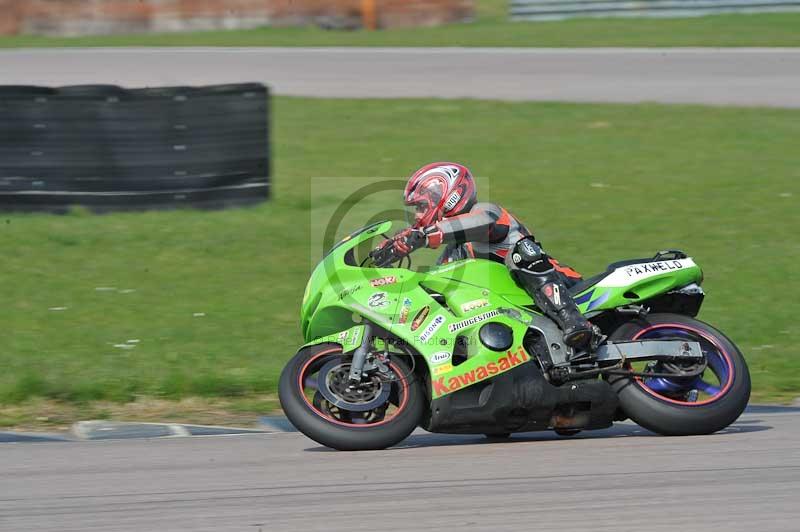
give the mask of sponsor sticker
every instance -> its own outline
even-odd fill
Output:
[[[489,305],[489,301],[485,299],[479,299],[462,304],[461,307],[462,312],[465,313],[472,311],[476,309],[484,307]]]
[[[377,292],[370,296],[368,303],[370,307],[375,308],[379,308],[387,306],[390,303],[386,297],[387,296],[386,292]]]
[[[397,282],[396,276],[389,276],[381,278],[375,279],[370,281],[372,287],[379,287],[393,284]]]
[[[691,258],[668,260],[627,265],[617,268],[609,275],[601,280],[596,286],[600,288],[629,286],[631,283],[657,276],[668,274],[674,272],[680,272],[690,269],[697,268],[697,266]]]
[[[450,195],[445,204],[445,210],[449,210],[455,207],[458,202],[461,198],[461,195],[457,190]]]
[[[530,240],[526,239],[525,239],[521,241],[521,245],[525,252],[532,256],[538,255],[537,251],[533,244]]]
[[[445,321],[445,317],[440,314],[436,316],[420,335],[419,339],[422,343],[426,343],[441,326]]]
[[[561,304],[560,287],[554,283],[553,288],[553,301],[555,305],[560,306],[561,306]]]
[[[410,330],[415,331],[420,327],[425,320],[426,320],[430,310],[430,306],[425,306],[420,310],[414,318],[411,325]]]
[[[560,289],[558,284],[551,283],[544,286],[543,291],[546,297],[552,301],[555,305],[560,306],[561,302]]]
[[[329,340],[340,344],[343,346],[356,345],[360,344],[361,330],[362,329],[356,328],[355,329],[347,330],[338,333],[335,337],[332,335],[325,338]]]
[[[399,314],[398,321],[399,324],[404,324],[407,322],[412,302],[409,298],[405,298],[403,301],[401,310]]]
[[[684,266],[681,261],[677,260],[665,261],[632,265],[625,268],[625,271],[628,277],[635,277],[639,275],[666,272],[674,270],[682,269]]]
[[[433,364],[441,364],[449,361],[452,355],[449,351],[445,351],[435,353],[429,357],[429,361]]]
[[[520,263],[522,259],[519,253],[513,253],[512,256],[513,263],[516,264]]]
[[[463,374],[454,376],[448,379],[441,377],[432,380],[434,397],[439,397],[509,370],[526,362],[531,359],[523,347],[519,347],[513,351],[509,350],[507,353],[497,360],[475,368]],[[435,371],[433,375],[439,375]]]
[[[448,363],[437,366],[435,366],[432,370],[434,375],[440,375],[446,373],[447,373],[453,370],[453,366],[452,364],[448,362]]]
[[[456,323],[450,325],[448,329],[451,334],[457,331],[480,322],[487,320],[491,318],[499,315],[499,311],[493,310],[488,312],[474,316]]]
[[[347,297],[351,296],[356,292],[361,289],[361,285],[357,285],[346,288],[339,294],[339,299],[341,300]]]

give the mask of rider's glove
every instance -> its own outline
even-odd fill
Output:
[[[405,256],[417,249],[424,247],[435,249],[439,247],[443,240],[443,233],[435,225],[421,229],[409,227],[394,237],[394,244],[395,250]]]
[[[435,225],[424,228],[424,232],[426,237],[426,245],[428,248],[435,249],[439,247],[442,243],[444,238],[443,232]]]
[[[397,234],[373,252],[373,257],[377,266],[381,267],[386,266],[408,255],[415,250],[424,247],[437,248],[442,243],[443,237],[442,232],[437,229],[434,225],[424,229],[420,229],[411,227],[405,229]]]
[[[402,257],[409,254],[415,250],[425,246],[427,241],[426,235],[423,230],[412,228],[407,228],[396,235],[393,239],[393,246],[396,253]]]

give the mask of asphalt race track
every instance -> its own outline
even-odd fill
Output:
[[[598,49],[330,48],[324,49],[290,48],[120,48],[114,49],[0,50],[0,84],[66,85],[71,84],[118,84],[130,87],[262,81],[272,87],[277,94],[322,97],[429,97],[596,102],[643,102],[692,103],[800,107],[800,49],[712,48],[685,49]]]
[[[195,531],[429,530],[662,531],[787,532],[800,530],[800,408],[782,408],[760,411],[757,407],[724,432],[709,436],[673,438],[655,436],[627,422],[608,430],[560,438],[551,433],[528,433],[503,442],[490,442],[482,437],[414,434],[402,446],[385,451],[350,453],[331,451],[296,433],[110,441],[0,444],[0,531]]]

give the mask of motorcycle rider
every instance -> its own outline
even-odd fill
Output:
[[[560,326],[564,333],[564,343],[577,350],[587,345],[595,334],[592,325],[579,311],[567,288],[567,283],[582,279],[579,273],[549,256],[526,227],[503,207],[492,203],[477,202],[476,186],[470,170],[459,163],[439,162],[423,166],[410,177],[404,192],[404,203],[415,209],[414,224],[400,232],[381,246],[374,255],[378,266],[386,266],[422,247],[437,249],[442,245],[446,246],[438,262],[443,263],[474,257],[494,260],[505,264],[515,279],[532,297],[540,309]]]

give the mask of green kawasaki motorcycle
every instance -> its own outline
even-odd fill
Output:
[[[562,435],[609,427],[616,420],[631,419],[647,429],[665,435],[711,434],[732,424],[746,407],[750,393],[750,376],[743,356],[731,340],[709,325],[695,319],[704,297],[701,269],[684,253],[674,250],[657,253],[653,258],[621,261],[569,288],[582,313],[603,331],[604,338],[585,353],[574,353],[563,343],[561,330],[535,307],[531,297],[515,283],[505,266],[489,260],[471,259],[454,262],[418,274],[407,268],[378,268],[371,266],[370,242],[390,230],[392,222],[379,222],[358,230],[336,245],[315,269],[305,291],[301,312],[302,332],[307,342],[282,370],[278,395],[286,415],[299,430],[322,445],[342,450],[382,449],[402,441],[418,426],[432,432],[485,434],[497,438],[517,432],[553,430]]]

